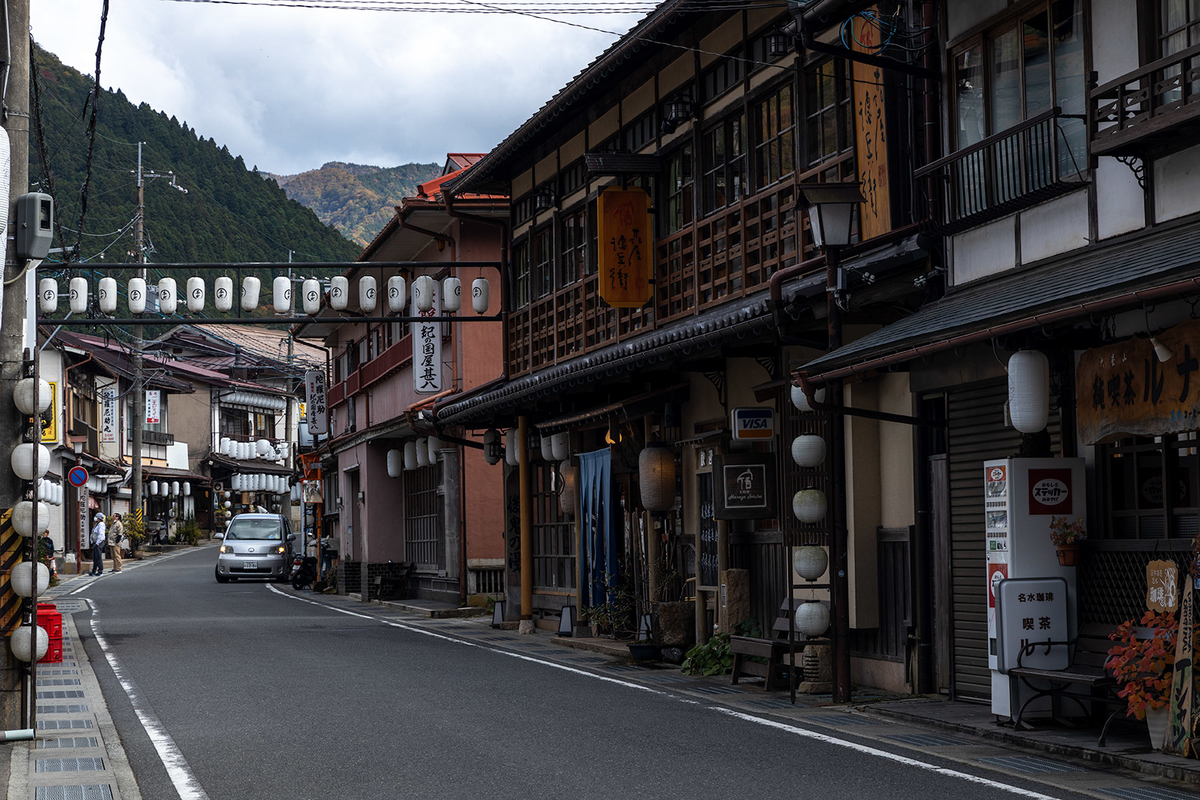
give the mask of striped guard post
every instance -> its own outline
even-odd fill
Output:
[[[21,620],[22,599],[11,588],[9,577],[11,569],[22,560],[22,553],[25,543],[23,537],[14,529],[11,519],[11,509],[4,509],[0,514],[0,632],[7,637]]]

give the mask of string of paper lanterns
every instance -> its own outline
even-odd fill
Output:
[[[292,281],[287,275],[273,278],[271,304],[276,314],[286,315],[294,312]],[[413,305],[418,313],[432,310],[437,283],[427,274],[416,278],[411,285]],[[165,315],[175,315],[180,299],[175,278],[159,278],[155,292],[159,312]],[[400,314],[406,309],[409,284],[403,276],[391,276],[386,283],[388,313]],[[188,311],[195,314],[204,311],[207,296],[205,280],[193,275],[187,279],[183,299]],[[443,278],[441,285],[442,313],[456,313],[462,309],[462,282],[457,276]],[[69,308],[74,315],[87,312],[90,285],[86,277],[69,278],[68,287]],[[111,315],[117,313],[118,285],[113,277],[104,277],[98,281],[97,306],[102,314]],[[127,282],[126,293],[130,313],[143,315],[147,310],[148,289],[145,279],[135,276]],[[220,276],[213,280],[213,298],[215,309],[222,314],[233,309],[234,290],[232,277]],[[320,311],[323,294],[320,281],[310,277],[302,282],[301,307],[306,315],[315,315]],[[344,311],[349,307],[350,281],[345,275],[330,278],[328,304],[334,311]],[[376,310],[378,298],[377,278],[364,274],[358,278],[359,310],[369,314]],[[261,278],[246,275],[241,281],[240,307],[248,313],[258,309],[261,296]],[[40,312],[49,315],[58,311],[59,285],[55,278],[40,279],[38,290]],[[490,303],[490,285],[488,279],[480,277],[471,282],[471,307],[477,315],[486,315]]]
[[[25,436],[36,441],[19,443],[10,456],[10,464],[15,474],[28,485],[22,488],[19,496],[35,498],[19,500],[12,509],[11,522],[15,531],[23,538],[31,541],[26,544],[24,560],[16,564],[9,572],[10,585],[14,593],[23,598],[34,598],[48,588],[50,574],[48,568],[32,557],[37,539],[50,528],[50,509],[42,497],[53,491],[43,478],[50,467],[50,451],[37,440],[41,431],[40,418],[50,408],[51,390],[48,382],[26,376],[14,385],[13,402],[22,417],[32,417],[35,423],[25,431]],[[30,663],[44,658],[49,646],[49,637],[44,628],[25,622],[22,612],[22,622],[9,637],[10,650],[18,660]],[[81,287],[72,280],[72,308],[79,302],[75,294],[82,294],[85,309],[87,289],[86,283]]]

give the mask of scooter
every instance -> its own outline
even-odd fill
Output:
[[[298,555],[294,557],[290,578],[293,589],[300,590],[313,583],[317,577],[317,561],[315,557]]]

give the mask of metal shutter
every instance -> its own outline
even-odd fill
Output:
[[[960,699],[990,700],[991,679],[987,661],[987,619],[983,495],[983,461],[1016,455],[1022,437],[1015,429],[1005,426],[1003,408],[1007,398],[1007,381],[1000,379],[954,389],[947,392],[948,424],[949,489],[953,644],[952,653],[954,675],[953,696]],[[1054,453],[1061,456],[1060,421],[1053,398],[1049,429]]]

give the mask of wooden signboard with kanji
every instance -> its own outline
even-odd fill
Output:
[[[614,308],[641,308],[653,297],[653,261],[649,196],[642,188],[624,189],[612,187],[603,190],[598,199],[598,247],[599,293],[602,301]]]
[[[1160,347],[1158,353],[1148,337],[1134,337],[1085,351],[1080,358],[1076,372],[1077,418],[1080,436],[1084,443],[1091,445],[1122,436],[1157,436],[1196,430],[1200,422],[1200,320],[1190,320],[1156,335]]]
[[[1173,561],[1155,560],[1148,563],[1146,570],[1147,584],[1146,604],[1148,609],[1157,612],[1174,612],[1178,605],[1178,567]]]
[[[855,138],[858,174],[866,201],[860,205],[860,232],[862,241],[891,231],[890,199],[883,81],[884,73],[880,67],[856,62],[852,66],[854,82],[853,91]],[[854,40],[851,47],[858,52],[877,53],[879,42],[879,26],[861,14],[853,22]]]

